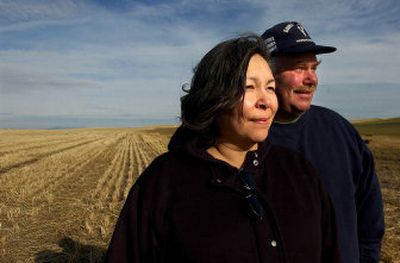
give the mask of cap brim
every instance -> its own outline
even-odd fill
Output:
[[[285,49],[279,49],[272,51],[271,55],[273,56],[280,55],[288,55],[304,53],[311,53],[318,54],[331,53],[336,51],[337,50],[335,47],[318,45],[314,45],[310,46],[301,46],[293,47]]]

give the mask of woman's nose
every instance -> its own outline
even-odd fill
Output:
[[[258,108],[263,110],[267,109],[267,104],[265,103],[259,103],[257,107]]]
[[[268,103],[267,94],[266,96],[265,92],[261,91],[258,94],[256,104],[256,108],[258,108],[264,110],[268,108]]]

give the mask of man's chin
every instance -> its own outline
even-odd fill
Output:
[[[311,103],[303,103],[305,104],[297,105],[297,107],[293,107],[292,112],[299,115],[303,114],[304,112],[310,109],[311,105]]]
[[[304,113],[304,111],[289,111],[291,112],[284,111],[280,111],[282,112],[278,112],[275,116],[274,121],[284,121],[282,122],[291,121],[297,119],[300,115]]]

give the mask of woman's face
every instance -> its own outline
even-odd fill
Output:
[[[264,141],[266,138],[274,116],[277,110],[278,106],[277,98],[275,92],[275,82],[272,73],[268,64],[262,56],[256,54],[251,57],[246,74],[246,87],[244,95],[241,102],[229,113],[221,115],[217,120],[220,133],[219,141],[229,143],[239,147],[241,149],[248,149],[256,147],[257,143]]]

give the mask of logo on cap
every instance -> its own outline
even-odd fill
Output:
[[[301,24],[297,24],[297,27],[302,34],[306,37],[308,37],[307,33],[304,28]]]
[[[277,49],[277,45],[274,37],[272,36],[270,37],[265,39],[264,41],[266,45],[267,50],[271,53],[273,51]]]
[[[287,24],[285,27],[284,27],[282,31],[285,33],[289,33],[290,29],[291,30],[295,25],[296,27],[304,36],[309,38],[309,37],[305,29],[301,24],[297,23],[296,24],[296,25],[292,23]]]

